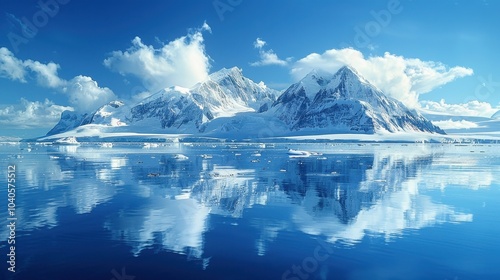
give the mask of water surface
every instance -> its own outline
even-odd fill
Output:
[[[0,145],[1,181],[7,183],[7,165],[16,164],[16,218],[16,273],[7,272],[7,203],[0,204],[0,249],[4,279],[133,279],[137,280],[170,279],[495,279],[500,279],[499,253],[500,171],[500,152],[497,145],[470,145],[466,146],[407,144],[279,144],[235,143],[199,144],[174,143],[161,145],[115,144],[112,148],[91,144],[78,146]],[[300,149],[322,153],[308,157],[289,157],[287,148]],[[0,194],[7,202],[7,192],[4,186]]]

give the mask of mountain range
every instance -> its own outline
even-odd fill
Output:
[[[400,102],[386,95],[365,79],[349,66],[344,66],[334,74],[317,70],[313,71],[281,93],[268,87],[262,83],[256,83],[244,76],[240,68],[223,69],[210,75],[206,80],[197,84],[191,88],[184,88],[176,86],[164,89],[135,104],[126,104],[121,101],[113,101],[95,111],[81,114],[70,111],[63,112],[60,121],[47,133],[46,137],[78,135],[88,136],[89,130],[93,136],[101,133],[154,133],[231,138],[253,138],[294,135],[329,134],[347,133],[352,134],[366,134],[410,132],[445,134],[443,130],[433,124],[418,112],[408,108]]]

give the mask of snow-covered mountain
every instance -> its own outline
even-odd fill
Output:
[[[354,70],[346,66],[334,74],[314,70],[300,81],[287,89],[283,94],[268,88],[262,83],[258,84],[243,76],[240,68],[223,69],[210,75],[208,79],[188,89],[175,86],[160,91],[134,105],[127,105],[117,100],[105,105],[94,112],[80,115],[72,112],[63,112],[60,122],[46,135],[56,135],[65,132],[90,130],[94,136],[99,133],[95,131],[143,133],[186,134],[197,136],[227,137],[232,135],[253,138],[266,136],[279,136],[307,134],[312,132],[322,134],[348,133],[369,134],[389,132],[423,132],[444,134],[444,132],[417,112],[407,108],[400,102],[386,96],[362,77]]]
[[[234,112],[234,108],[243,107],[248,107],[246,110],[251,111],[263,111],[263,106],[272,104],[278,96],[279,92],[268,88],[263,82],[257,84],[251,80],[243,76],[241,69],[234,67],[230,69],[223,69],[210,75],[208,80],[199,84],[195,85],[192,91],[200,93],[204,96],[206,103],[215,114],[216,116],[227,115],[228,110]],[[250,107],[253,110],[248,110]],[[217,104],[219,106],[213,106]]]
[[[113,101],[101,107],[93,113],[89,113],[79,114],[72,111],[65,111],[61,114],[61,118],[59,122],[46,134],[51,135],[62,133],[76,128],[82,126],[89,124],[108,124],[114,126],[118,126],[123,125],[117,117],[111,117],[120,107],[124,106],[124,103],[120,101]]]
[[[307,129],[336,131],[348,133],[366,133],[370,134],[380,132],[427,132],[445,134],[442,130],[433,124],[415,110],[410,110],[400,102],[385,95],[381,91],[371,84],[350,67],[344,66],[337,73],[333,74],[314,70],[299,82],[289,87],[278,99],[273,105],[277,117],[284,122],[293,130],[302,130]]]
[[[149,129],[157,131],[161,128],[164,132],[187,133],[199,133],[205,131],[205,124],[216,118],[231,117],[244,112],[261,112],[266,111],[279,95],[278,91],[268,88],[262,83],[258,84],[243,76],[241,69],[235,67],[230,69],[223,69],[210,75],[207,80],[197,84],[189,89],[176,86],[164,89],[150,96],[139,103],[132,106],[126,106],[123,102],[115,101],[105,105],[93,113],[79,114],[68,111],[63,113],[59,122],[47,135],[59,134],[88,124],[96,124],[111,127],[127,126],[131,131],[137,128],[143,131]]]

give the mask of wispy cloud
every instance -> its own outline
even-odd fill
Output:
[[[53,88],[59,88],[65,85],[67,82],[60,78],[58,74],[59,65],[52,62],[45,64],[41,63],[37,61],[27,60],[23,64],[27,69],[31,70],[35,74],[39,84],[46,87]]]
[[[0,50],[0,77],[6,78],[11,80],[25,83],[32,79],[36,79],[37,83],[41,86],[54,89],[67,95],[70,103],[76,110],[86,112],[94,109],[112,100],[116,99],[116,95],[108,88],[99,86],[91,77],[83,76],[79,75],[69,80],[62,79],[58,73],[60,66],[54,62],[50,62],[46,64],[37,61],[29,60],[23,60],[16,58],[12,52],[3,46]]]
[[[266,44],[266,42],[260,38],[257,38],[255,42],[254,43],[254,47],[258,49],[262,49]]]
[[[450,120],[436,121],[432,121],[433,124],[445,130],[466,129],[476,128],[479,127],[476,123],[470,121],[464,120],[456,121],[449,119]]]
[[[321,54],[313,53],[295,62],[291,67],[291,74],[297,80],[304,76],[313,69],[318,69],[330,72],[335,72],[341,67],[345,65],[349,65],[356,69],[359,73],[387,94],[401,101],[411,107],[418,107],[419,96],[429,92],[438,87],[448,83],[458,78],[468,76],[473,74],[473,70],[469,68],[458,66],[450,68],[440,62],[428,61],[424,61],[414,58],[407,58],[386,52],[383,56],[377,56],[365,57],[360,51],[350,48],[343,49],[334,49],[328,50]]]
[[[276,53],[271,49],[267,50],[264,50],[264,46],[268,43],[260,38],[257,38],[254,43],[254,47],[259,50],[259,52],[260,60],[256,62],[251,63],[250,65],[253,66],[265,66],[272,65],[287,66],[291,60],[291,58],[288,58],[285,60],[280,59]]]
[[[8,49],[3,46],[0,50],[0,77],[6,78],[12,80],[22,82],[26,82],[25,78],[26,74],[26,70],[24,66],[22,61],[15,57],[13,53]]]
[[[457,104],[448,104],[443,98],[440,102],[430,101],[422,101],[420,102],[423,109],[432,112],[441,113],[450,115],[461,116],[490,117],[497,112],[500,111],[500,106],[494,107],[490,104],[491,103],[478,101],[476,100],[465,103]]]
[[[205,50],[203,34],[204,31],[211,32],[210,26],[205,22],[201,28],[196,29],[186,36],[178,38],[159,48],[144,44],[140,37],[135,37],[132,41],[132,46],[125,51],[114,51],[109,57],[104,60],[104,65],[110,69],[119,73],[124,76],[131,75],[140,79],[145,87],[150,91],[154,92],[163,88],[176,85],[189,87],[207,78],[210,70],[210,59]]]

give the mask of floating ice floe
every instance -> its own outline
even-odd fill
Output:
[[[54,141],[53,144],[64,145],[79,145],[81,144],[77,141],[76,137],[71,136],[69,137],[65,137]]]
[[[181,160],[186,160],[190,158],[182,154],[176,154],[175,156],[174,154],[174,159]]]
[[[319,156],[323,154],[321,153],[313,152],[309,151],[299,150],[289,149],[287,153],[292,157],[304,157],[315,156]]]
[[[157,143],[144,143],[143,146],[143,148],[155,148],[159,147],[159,144]]]
[[[101,147],[106,148],[112,148],[113,147],[113,143],[107,142],[108,143],[103,143],[102,142]]]

